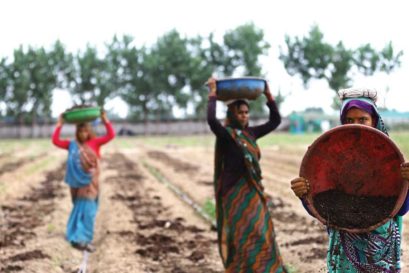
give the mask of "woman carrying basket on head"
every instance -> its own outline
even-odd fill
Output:
[[[267,85],[264,93],[268,101],[267,105],[270,110],[269,122],[255,127],[248,127],[249,115],[249,104],[243,100],[238,100],[228,105],[227,117],[224,127],[216,118],[216,81],[213,77],[208,80],[209,90],[207,120],[212,131],[216,136],[214,185],[215,189],[218,239],[219,249],[226,273],[255,272],[286,272],[276,242],[272,219],[268,209],[261,180],[261,172],[259,164],[260,152],[256,140],[272,131],[280,124],[281,118],[274,100]]]
[[[78,249],[93,252],[95,249],[91,243],[93,239],[94,229],[94,225],[98,207],[99,187],[99,175],[100,169],[99,165],[100,155],[100,147],[114,138],[115,133],[111,124],[107,117],[105,112],[101,112],[101,117],[106,129],[106,135],[100,137],[96,137],[89,123],[81,123],[76,125],[75,140],[64,140],[60,139],[60,133],[64,122],[63,115],[60,116],[55,128],[52,139],[53,144],[60,148],[68,150],[68,154],[65,181],[70,187],[73,206],[67,225],[66,238],[72,246]]]
[[[362,233],[352,233],[332,228],[328,228],[329,242],[327,257],[327,267],[330,273],[353,273],[357,272],[378,273],[384,273],[401,272],[400,255],[401,257],[402,217],[409,209],[409,201],[407,196],[403,205],[395,217],[373,231]],[[340,118],[341,124],[359,124],[372,127],[381,131],[387,135],[387,131],[375,104],[377,94],[375,90],[367,89],[356,89],[353,88],[340,90],[339,94],[343,101],[340,114]],[[308,182],[304,177],[299,177],[291,180],[291,187],[294,192],[302,201],[305,208],[309,212],[303,199],[309,191],[310,187]],[[401,174],[403,179],[409,179],[409,163],[404,163],[401,167]]]

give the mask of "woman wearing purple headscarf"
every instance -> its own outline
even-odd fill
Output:
[[[401,252],[402,217],[409,209],[409,201],[407,197],[402,207],[396,216],[385,224],[370,232],[366,233],[352,233],[331,228],[328,228],[329,242],[327,257],[327,268],[330,273],[357,273],[365,272],[372,273],[401,272],[400,256]],[[342,124],[358,124],[370,126],[388,134],[381,117],[378,112],[375,104],[376,96],[376,91],[368,89],[351,89],[340,90],[339,94],[343,102],[341,107],[340,120]],[[302,199],[308,192],[310,188],[307,179],[300,177],[291,181],[291,188],[298,197]],[[403,179],[409,179],[409,163],[404,163],[401,167],[401,174]]]

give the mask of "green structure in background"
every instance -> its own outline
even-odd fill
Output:
[[[381,110],[380,113],[385,123],[385,124],[389,130],[409,130],[409,112],[401,112],[394,110]]]
[[[290,123],[289,132],[293,134],[306,133],[319,133],[333,127],[337,125],[338,123],[337,117],[325,114],[321,108],[309,108],[304,111],[300,112],[293,112],[288,116]]]
[[[321,108],[307,108],[306,110],[298,112],[292,112],[288,117],[290,123],[289,128],[289,132],[292,134],[315,133],[320,133],[327,130],[339,125],[339,120],[337,116],[325,114]],[[380,112],[386,125],[389,130],[396,131],[400,131],[409,130],[409,112],[401,112],[394,110],[381,110]]]
[[[289,116],[290,123],[289,132],[293,134],[304,133],[305,131],[305,123],[304,118],[302,115],[295,112],[292,112]]]

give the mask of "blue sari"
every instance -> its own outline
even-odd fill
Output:
[[[98,189],[98,167],[97,156],[90,148],[85,145],[80,145],[75,141],[71,141],[69,147],[69,151],[65,178],[65,182],[71,187],[71,191],[73,203],[73,207],[67,225],[66,238],[70,243],[86,244],[90,243],[93,239],[95,220],[98,208],[98,197],[96,196]]]
[[[71,188],[80,188],[86,186],[90,184],[92,180],[92,174],[85,170],[83,165],[81,151],[80,147],[76,141],[71,141],[69,146],[67,164],[66,168],[65,181]]]
[[[67,225],[66,237],[69,242],[74,243],[87,244],[92,242],[94,233],[94,226],[97,212],[98,208],[98,200],[92,200],[84,198],[76,198],[73,203],[74,206],[70,215]]]

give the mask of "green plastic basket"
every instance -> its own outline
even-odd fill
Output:
[[[101,113],[101,108],[99,107],[88,107],[84,108],[79,108],[66,111],[63,114],[64,121],[68,123],[83,123],[92,121],[100,117]]]

